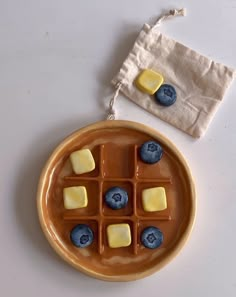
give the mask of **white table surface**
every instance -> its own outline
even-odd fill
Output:
[[[43,0],[38,1],[28,0],[1,0],[0,5],[0,133],[1,137],[0,182],[1,203],[0,228],[1,239],[0,252],[0,296],[102,296],[124,297],[129,296],[236,296],[236,202],[236,185],[235,178],[236,156],[236,82],[232,85],[204,138],[195,140],[144,111],[120,95],[117,104],[119,118],[142,122],[160,131],[174,142],[187,159],[196,181],[198,209],[194,230],[188,243],[177,257],[161,271],[145,279],[128,283],[109,283],[90,278],[78,272],[60,259],[51,248],[42,233],[38,222],[35,197],[38,179],[41,169],[53,148],[67,135],[78,128],[93,122],[102,120],[105,116],[104,107],[113,92],[109,82],[116,73],[127,54],[143,23],[151,21],[165,9],[185,6],[188,10],[188,16],[164,23],[162,27],[163,32],[215,60],[236,68],[236,40],[235,36],[236,22],[236,0],[218,1],[208,0],[202,1],[130,0],[109,1]]]

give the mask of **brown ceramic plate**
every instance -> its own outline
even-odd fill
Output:
[[[172,143],[156,131],[142,124],[126,121],[105,121],[88,126],[77,131],[64,140],[55,150],[48,161],[43,171],[40,179],[37,198],[39,218],[43,230],[50,244],[63,259],[76,268],[89,275],[101,279],[111,281],[127,281],[139,279],[149,275],[158,270],[171,260],[183,246],[192,228],[195,214],[195,193],[193,180],[189,169],[184,159]],[[152,212],[145,212],[142,207],[141,200],[142,189],[160,186],[165,187],[168,207],[164,211]],[[129,247],[117,248],[109,248],[106,236],[106,227],[113,223],[128,223],[131,229],[132,237],[132,243]],[[88,207],[76,210],[65,210],[63,204],[63,187],[84,185],[87,189],[89,202]],[[90,148],[94,157],[96,165],[95,170],[87,174],[77,175],[73,173],[69,158],[70,153],[81,148]],[[128,205],[124,209],[116,210],[109,209],[104,203],[104,194],[111,186],[120,186],[126,189],[130,197]],[[88,248],[77,248],[70,242],[70,232],[73,227],[80,223],[88,224],[94,231],[94,242]],[[164,151],[161,161],[153,165],[145,164],[140,160],[138,150],[141,144],[149,140],[154,140],[160,143]],[[147,249],[141,244],[140,235],[143,229],[148,226],[156,226],[163,232],[164,240],[161,246],[156,249]]]

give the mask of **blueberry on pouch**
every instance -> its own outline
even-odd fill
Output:
[[[146,163],[151,164],[157,163],[161,159],[163,154],[163,150],[162,148],[157,142],[153,141],[148,141],[144,143],[143,143],[140,149],[140,157],[142,161]]]
[[[165,106],[169,106],[175,103],[177,96],[176,91],[174,87],[168,84],[163,84],[154,95],[157,102],[162,105]]]
[[[85,224],[78,224],[80,225],[76,225],[72,230],[70,234],[70,238],[73,244],[77,247],[83,248],[88,246],[93,242],[93,238],[94,238],[93,232],[89,226]]]
[[[114,210],[120,209],[125,207],[127,205],[128,201],[128,194],[123,188],[117,187],[111,187],[105,194],[105,201],[108,207],[109,207]]]
[[[152,226],[145,228],[142,232],[141,237],[141,241],[142,243],[146,248],[153,249],[157,248],[162,244],[163,240],[163,233],[157,228],[153,226]]]

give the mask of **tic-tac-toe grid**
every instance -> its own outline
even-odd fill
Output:
[[[96,221],[98,228],[98,253],[102,254],[105,246],[103,232],[106,232],[105,227],[106,221],[109,221],[109,224],[123,223],[124,221],[132,224],[132,246],[134,255],[138,253],[138,223],[146,221],[166,221],[171,220],[171,215],[162,215],[155,212],[155,216],[151,213],[140,214],[140,206],[137,205],[137,190],[140,185],[148,184],[154,187],[172,183],[170,177],[160,178],[145,178],[139,175],[138,146],[136,145],[132,146],[133,156],[133,160],[128,160],[130,168],[133,168],[133,172],[132,176],[122,177],[113,177],[108,175],[105,167],[106,161],[105,146],[110,145],[108,144],[99,146],[99,159],[98,161],[99,171],[97,176],[82,176],[76,175],[64,177],[64,187],[70,186],[71,184],[76,185],[76,181],[81,184],[85,183],[89,185],[89,187],[97,187],[98,191],[97,197],[88,197],[88,199],[98,199],[98,206],[95,212],[90,215],[88,210],[87,214],[82,214],[69,211],[71,210],[66,210],[63,217],[65,221],[76,222],[84,221],[86,224],[90,221]],[[131,191],[132,195],[129,195],[129,203],[131,202],[130,212],[127,213],[126,209],[116,210],[109,210],[108,213],[104,210],[104,190],[108,184],[113,187],[120,183],[124,183],[132,187]],[[115,152],[113,157],[116,158]]]

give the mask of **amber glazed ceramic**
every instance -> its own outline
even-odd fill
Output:
[[[170,261],[184,245],[191,231],[195,215],[195,193],[193,180],[189,169],[183,157],[171,142],[156,131],[142,124],[126,121],[104,121],[88,126],[77,131],[64,140],[53,152],[44,169],[40,179],[37,198],[39,219],[43,230],[50,244],[59,255],[72,266],[89,275],[106,281],[127,281],[140,279],[154,273]],[[167,209],[155,212],[145,212],[142,207],[141,194],[144,189],[158,186],[165,187],[167,199]],[[131,229],[132,241],[131,246],[118,248],[110,248],[107,240],[106,229],[109,224],[128,223]],[[74,175],[69,158],[71,153],[82,148],[87,148],[91,150],[97,167],[90,173],[79,175]],[[74,210],[65,210],[63,203],[63,188],[72,186],[85,186],[88,194],[88,207]],[[155,140],[162,146],[164,153],[160,162],[151,165],[143,163],[139,157],[139,147],[148,140]],[[128,205],[124,209],[114,210],[107,207],[104,202],[104,193],[113,186],[123,187],[128,193],[129,197]],[[78,224],[88,224],[94,233],[94,242],[86,248],[79,248],[73,245],[70,239],[70,231]],[[164,240],[161,246],[156,249],[148,249],[143,246],[140,239],[140,235],[143,229],[149,226],[155,226],[163,232]]]

